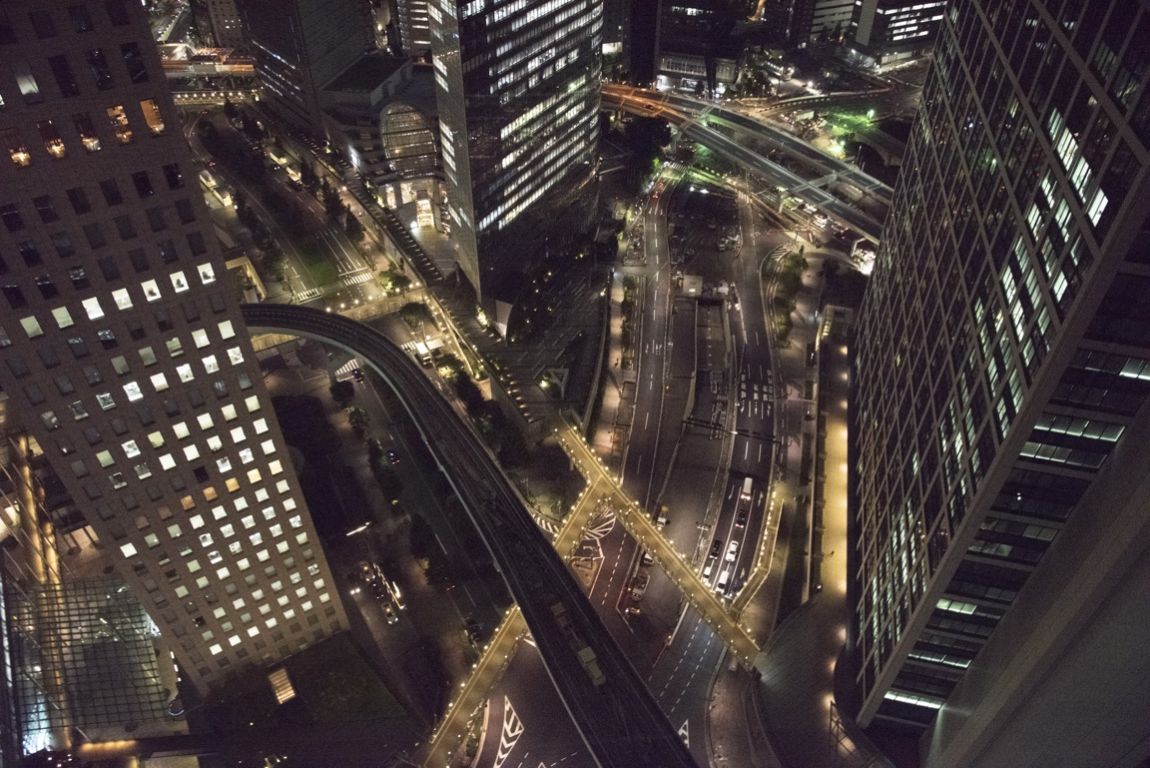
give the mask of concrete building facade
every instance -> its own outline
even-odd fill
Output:
[[[46,458],[106,548],[114,553],[117,570],[172,646],[189,679],[207,688],[248,667],[272,663],[346,628],[346,618],[273,412],[210,221],[143,9],[131,0],[80,0],[65,7],[45,0],[20,0],[0,7],[0,346],[0,388],[6,398],[7,426],[28,436],[31,454]]]
[[[856,374],[854,489],[857,546],[852,555],[857,620],[851,632],[863,725],[917,734],[931,729],[923,743],[929,766],[1074,765],[1140,765],[1150,751],[1145,691],[1150,630],[1136,607],[1146,594],[1150,546],[1145,439],[1150,424],[1150,95],[1150,11],[1127,1],[963,0],[949,3],[860,321]]]

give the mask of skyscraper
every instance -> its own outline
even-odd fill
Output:
[[[273,662],[346,627],[346,619],[276,422],[208,216],[144,12],[133,0],[78,0],[65,6],[45,0],[19,0],[0,7],[0,265],[0,387],[7,399],[8,425],[30,434],[114,558],[122,577],[175,648],[184,670],[197,684],[210,685],[248,666]]]
[[[1149,674],[1145,609],[1150,551],[1150,453],[1145,448],[1150,422],[1150,173],[1150,12],[1127,0],[963,0],[949,4],[861,317],[856,368],[856,624],[852,636],[862,697],[860,723],[920,731],[932,725],[928,766],[1139,764],[1136,750],[1146,751],[1145,675]]]
[[[421,58],[427,55],[431,48],[430,35],[430,25],[428,11],[429,0],[394,0],[394,17],[393,21],[396,25],[402,54]]]
[[[932,47],[946,4],[945,0],[864,0],[854,5],[854,13],[848,33],[848,43],[878,62],[884,64],[928,52]]]
[[[235,0],[192,0],[189,4],[196,30],[202,43],[229,48],[239,48],[245,44],[242,23]]]
[[[508,228],[543,197],[556,191],[561,182],[591,170],[597,145],[603,9],[601,0],[557,0],[544,8],[525,3],[485,4],[481,1],[431,0],[432,44],[442,148],[453,237],[458,246],[457,263],[482,302],[499,280],[502,267],[524,255],[505,240]]]
[[[323,126],[319,94],[322,88],[374,46],[371,18],[366,0],[237,0],[266,104],[278,118],[294,128],[315,135],[321,135]]]

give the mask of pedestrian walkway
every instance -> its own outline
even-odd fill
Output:
[[[804,573],[815,574],[802,595],[807,601],[782,622],[755,663],[759,672],[763,724],[776,751],[787,768],[857,768],[888,765],[856,728],[840,719],[835,703],[834,670],[846,639],[850,612],[847,596],[847,528],[848,406],[850,395],[850,366],[847,334],[840,328],[815,323],[825,252],[808,253],[809,268],[804,276],[805,291],[799,296],[790,347],[775,357],[788,401],[779,405],[796,413],[786,423],[785,481],[779,487],[779,492],[798,496],[804,506],[797,509],[799,525],[810,526],[808,497],[815,496],[804,482],[807,474],[821,484],[822,514],[808,544],[808,557],[802,561]],[[806,342],[818,339],[818,387],[812,390],[813,372],[807,369]],[[807,465],[819,454],[821,471]],[[805,419],[809,409],[816,419]],[[815,436],[822,444],[815,448]]]

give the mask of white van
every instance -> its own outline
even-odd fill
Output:
[[[730,570],[723,570],[720,575],[716,587],[716,591],[724,594],[729,584],[730,576]]]

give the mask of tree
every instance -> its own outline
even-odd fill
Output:
[[[337,221],[344,215],[346,208],[341,199],[339,194],[325,179],[322,188],[322,202],[324,206],[326,214],[331,220]]]
[[[404,485],[399,474],[393,467],[381,462],[375,462],[371,467],[374,476],[385,498],[393,505],[397,504],[402,493]]]
[[[356,216],[348,209],[345,215],[345,232],[350,240],[357,243],[362,241],[365,235],[364,228]]]
[[[314,194],[319,186],[319,179],[311,163],[307,159],[302,159],[300,163],[301,183],[308,191]]]
[[[333,400],[343,408],[347,408],[355,396],[355,386],[349,381],[343,380],[338,381],[331,385],[330,392]]]
[[[239,112],[234,103],[226,96],[223,107],[223,111],[226,117],[230,121],[235,121],[239,114]]]
[[[412,331],[417,329],[422,321],[423,323],[428,316],[426,304],[420,302],[408,302],[401,307],[399,311],[399,315]]]
[[[362,439],[366,434],[367,427],[369,422],[369,417],[367,413],[363,408],[353,407],[348,410],[348,415],[349,423],[356,435]]]
[[[388,293],[401,293],[411,286],[411,279],[395,270],[385,270],[378,274],[377,278],[382,290]],[[420,320],[417,318],[412,326],[410,323],[413,331],[417,327]],[[416,306],[423,307],[422,303]],[[420,318],[424,314],[420,312]]]

